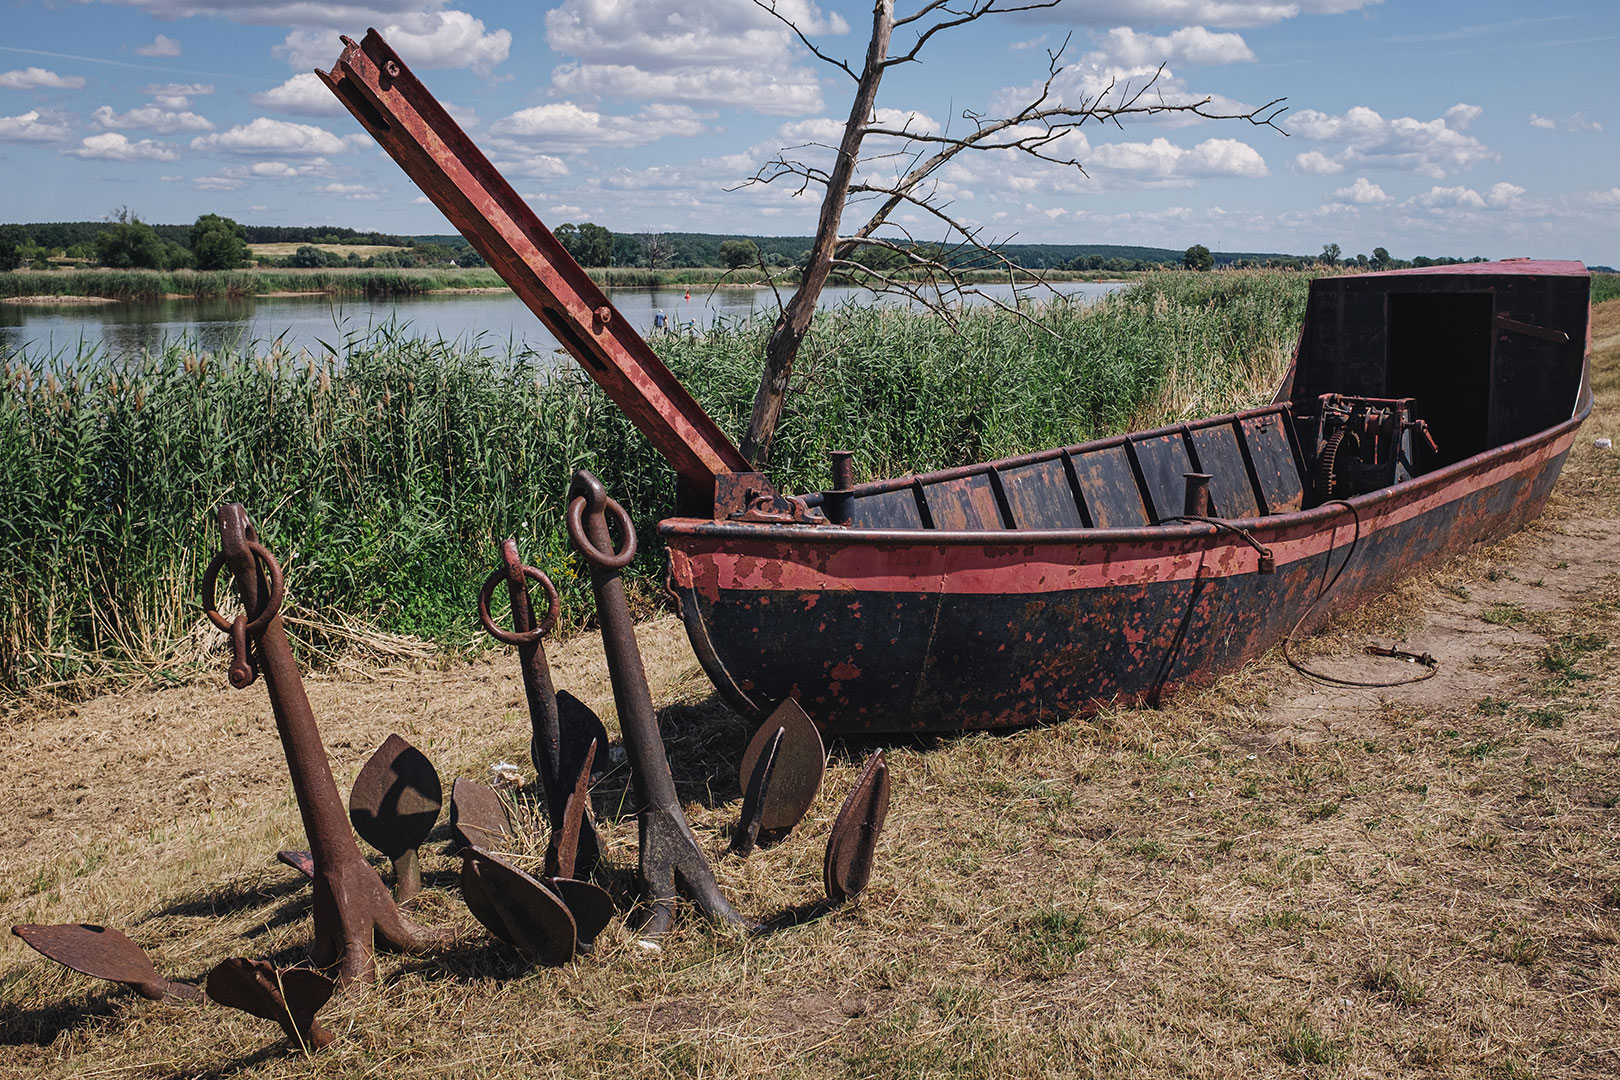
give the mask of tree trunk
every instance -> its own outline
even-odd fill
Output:
[[[757,470],[764,468],[780,415],[795,360],[809,329],[820,297],[832,269],[843,213],[865,131],[873,112],[894,25],[894,0],[875,0],[872,33],[865,62],[828,183],[813,246],[799,286],[778,317],[767,345],[763,371],[741,452]]]

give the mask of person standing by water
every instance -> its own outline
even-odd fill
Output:
[[[665,313],[662,309],[658,309],[655,314],[654,319],[654,331],[661,334],[667,331],[667,318]]]

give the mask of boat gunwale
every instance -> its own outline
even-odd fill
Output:
[[[1574,414],[1556,425],[1398,484],[1299,511],[1225,519],[1220,526],[1200,522],[1122,528],[946,530],[918,529],[870,529],[850,526],[731,521],[683,517],[666,518],[657,524],[659,535],[668,539],[731,539],[785,543],[807,541],[813,546],[833,545],[980,546],[1137,544],[1170,540],[1200,541],[1233,529],[1272,535],[1342,517],[1346,503],[1360,516],[1391,503],[1407,501],[1488,467],[1494,461],[1526,455],[1577,430],[1592,412],[1592,397],[1587,391]],[[1131,433],[1083,446],[1113,445],[1135,436],[1178,432],[1191,425],[1175,425],[1153,432]],[[1045,460],[1071,447],[1003,460],[1025,465],[1029,459]],[[1275,406],[1212,418],[1215,422],[1267,412]],[[1003,461],[963,467],[965,476]],[[909,486],[915,476],[899,486]]]

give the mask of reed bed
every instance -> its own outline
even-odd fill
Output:
[[[64,271],[15,271],[0,275],[0,297],[59,296],[85,296],[127,301],[143,301],[176,296],[203,300],[286,292],[317,292],[331,294],[401,296],[446,290],[506,287],[497,274],[486,268],[452,269],[361,269],[327,268],[217,271],[170,271],[91,269]]]
[[[95,353],[11,356],[0,371],[0,694],[71,690],[105,678],[182,678],[212,631],[199,627],[196,601],[201,570],[218,544],[213,512],[222,501],[242,501],[285,566],[307,644],[317,652],[353,633],[356,622],[460,649],[477,642],[470,602],[503,536],[516,535],[526,559],[549,572],[563,593],[565,623],[579,626],[589,609],[584,573],[571,559],[562,522],[562,495],[573,469],[589,466],[634,514],[645,544],[636,565],[643,597],[654,598],[662,561],[652,524],[673,511],[673,473],[576,366],[557,357],[414,337],[387,324],[335,356],[239,348],[210,356],[181,341],[135,363],[109,363]],[[800,363],[769,469],[787,491],[815,490],[829,484],[827,451],[852,448],[863,476],[899,475],[1078,441],[1181,415],[1188,407],[1242,407],[1265,399],[1278,378],[1304,309],[1305,278],[1285,273],[1159,274],[1094,306],[1055,301],[1016,316],[986,308],[961,313],[955,332],[937,317],[890,308],[843,308],[821,315]],[[717,326],[697,339],[660,339],[665,360],[734,439],[747,418],[768,325],[758,320]]]

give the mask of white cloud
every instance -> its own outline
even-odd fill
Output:
[[[159,19],[170,20],[194,16],[221,16],[239,23],[262,25],[284,25],[331,26],[352,31],[356,26],[375,25],[393,15],[443,8],[445,0],[369,0],[363,3],[326,3],[319,0],[261,0],[254,2],[239,0],[110,0],[137,8]]]
[[[361,184],[346,184],[333,182],[314,189],[323,194],[338,196],[351,201],[375,201],[380,199],[381,195],[373,185]]]
[[[251,100],[253,104],[285,113],[309,116],[335,116],[344,114],[348,111],[312,71],[293,75],[285,82],[271,90],[252,95]]]
[[[212,95],[216,88],[210,84],[189,84],[170,83],[149,85],[139,91],[153,98],[155,104],[165,109],[182,110],[188,108],[191,97]]]
[[[89,159],[97,159],[126,162],[143,160],[172,161],[179,156],[164,143],[148,139],[132,141],[119,132],[108,132],[103,134],[83,138],[79,148],[62,150],[64,154]]]
[[[547,41],[552,50],[576,59],[553,69],[552,85],[564,93],[626,99],[648,98],[704,104],[723,104],[774,115],[801,115],[819,110],[822,104],[818,75],[805,64],[806,54],[788,29],[756,6],[727,0],[690,0],[676,5],[663,0],[567,0],[546,15]],[[847,34],[849,26],[837,13],[823,13],[812,0],[778,0],[777,10],[816,37]]]
[[[1307,109],[1292,116],[1289,131],[1308,140],[1334,144],[1326,149],[1303,152],[1295,157],[1295,171],[1327,175],[1351,168],[1387,168],[1415,172],[1433,179],[1443,179],[1449,172],[1496,160],[1499,156],[1474,137],[1461,132],[1454,124],[1468,124],[1481,113],[1477,106],[1458,105],[1432,121],[1421,121],[1407,116],[1388,120],[1367,106],[1357,106],[1338,116]]]
[[[1372,183],[1365,177],[1358,177],[1352,185],[1335,190],[1332,194],[1333,200],[1340,203],[1362,205],[1375,205],[1387,203],[1393,200],[1379,185]]]
[[[1587,194],[1586,200],[1598,206],[1620,207],[1620,186],[1603,191],[1595,191]]]
[[[447,10],[409,13],[381,27],[381,34],[408,65],[423,68],[467,68],[486,75],[508,58],[512,34],[503,28],[488,32],[483,21],[464,11]],[[273,52],[296,68],[330,67],[342,48],[331,31],[293,30]]]
[[[489,130],[493,135],[544,140],[547,149],[576,151],[605,146],[631,146],[644,144],[665,136],[689,136],[704,132],[706,116],[681,105],[650,105],[634,116],[605,114],[564,101],[524,109],[492,124]]]
[[[351,142],[317,126],[259,117],[248,124],[235,126],[224,132],[196,137],[191,144],[193,149],[206,151],[215,150],[234,153],[258,154],[263,153],[305,155],[321,155],[342,153],[350,148]]]
[[[1603,128],[1600,122],[1589,120],[1580,111],[1562,119],[1542,116],[1532,112],[1529,116],[1529,122],[1532,126],[1548,130],[1562,130],[1587,133],[1601,132]]]
[[[1117,27],[1110,30],[1092,56],[1101,62],[1129,67],[1156,66],[1162,63],[1182,62],[1194,65],[1217,65],[1253,61],[1257,58],[1238,33],[1213,33],[1202,26],[1185,26],[1166,36],[1139,33],[1129,27]]]
[[[1082,164],[1134,174],[1142,179],[1174,185],[1186,185],[1196,178],[1223,176],[1255,178],[1269,175],[1262,156],[1245,142],[1233,139],[1209,139],[1191,148],[1178,146],[1161,137],[1147,143],[1133,142],[1104,144],[1093,148],[1090,157]]]
[[[1031,11],[1012,17],[1035,22],[1062,22],[1109,26],[1131,23],[1138,25],[1185,25],[1196,24],[1243,28],[1269,25],[1305,14],[1339,14],[1378,4],[1381,0],[1186,0],[1089,0],[1083,4]]]
[[[151,43],[134,48],[136,55],[147,57],[177,57],[182,55],[182,48],[179,42],[160,33],[155,38]]]
[[[70,135],[70,131],[67,125],[41,121],[41,114],[36,109],[19,115],[0,118],[0,141],[50,142],[66,140]]]
[[[1493,207],[1509,207],[1517,204],[1520,198],[1527,191],[1524,187],[1505,182],[1500,182],[1493,185],[1486,191],[1484,198],[1487,204]]]
[[[278,160],[264,160],[228,167],[210,176],[200,177],[193,181],[197,186],[214,188],[222,190],[236,190],[251,181],[275,181],[317,177],[324,178],[334,176],[335,170],[325,157],[317,157],[303,162],[289,162]]]
[[[92,120],[95,126],[105,129],[127,128],[132,129],[150,129],[166,134],[181,131],[208,131],[214,129],[212,122],[197,114],[189,111],[167,111],[156,105],[141,106],[121,114],[115,113],[110,106],[103,105],[93,111]]]
[[[1540,116],[1533,112],[1529,116],[1530,125],[1535,127],[1552,130],[1557,128],[1557,123],[1553,118]]]
[[[221,176],[203,176],[193,179],[193,186],[200,190],[229,191],[237,190],[245,186],[245,181],[240,179]]]
[[[64,89],[77,89],[85,86],[86,80],[81,76],[62,76],[53,71],[34,66],[0,73],[0,88],[23,90],[41,88]]]
[[[1465,129],[1484,112],[1482,106],[1460,103],[1446,110],[1443,117],[1453,129],[1460,130]]]

